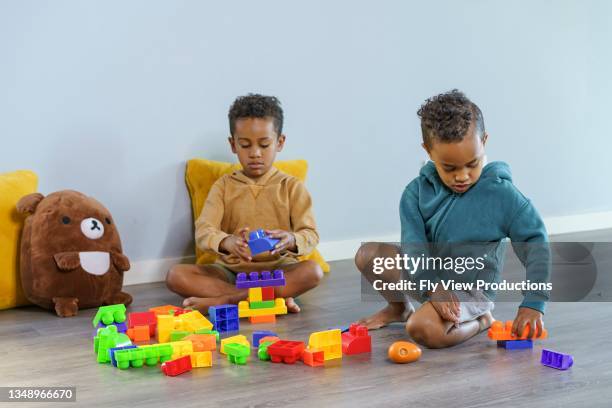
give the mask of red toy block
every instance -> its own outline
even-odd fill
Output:
[[[263,316],[253,316],[249,317],[249,320],[251,324],[264,323],[276,323],[276,316],[274,315],[265,315]]]
[[[262,301],[276,300],[275,299],[274,287],[263,287],[262,289],[261,287],[262,295]]]
[[[133,328],[136,326],[141,326],[145,325],[149,326],[149,334],[152,338],[155,334],[156,327],[157,321],[155,312],[134,312],[128,314],[128,328]]]
[[[169,361],[162,363],[161,367],[161,371],[167,376],[176,376],[192,370],[191,356],[187,355],[177,359]]]
[[[126,333],[131,340],[137,342],[150,341],[150,331],[149,326],[145,325],[140,325],[132,328],[128,329]]]
[[[310,367],[323,366],[324,364],[324,354],[323,350],[317,349],[305,349],[302,355],[302,361],[307,365],[312,366]]]
[[[356,324],[351,324],[348,331],[341,334],[342,340],[342,352],[347,355],[365,353],[371,352],[371,337],[368,333],[368,329],[364,326]]]
[[[511,334],[513,323],[513,321],[506,321],[505,324],[501,321],[494,321],[488,331],[488,337],[493,340],[499,341],[520,340],[526,339],[529,332],[529,324],[526,325],[523,332],[521,336],[514,336]],[[547,333],[546,329],[544,329],[539,337],[533,337],[539,339],[547,339]]]
[[[305,343],[300,341],[280,340],[270,345],[269,344],[267,351],[273,363],[278,363],[283,362],[286,364],[294,364],[297,360],[301,359],[301,357],[305,348]]]

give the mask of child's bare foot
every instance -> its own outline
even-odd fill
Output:
[[[490,311],[489,311],[477,318],[478,321],[480,326],[479,331],[480,332],[487,330],[491,326],[493,321],[495,321],[495,320]]]
[[[414,311],[414,307],[409,303],[407,304],[401,302],[397,303],[391,303],[378,312],[368,317],[360,319],[357,323],[361,325],[365,325],[370,331],[384,327],[393,322],[406,322],[408,318]]]
[[[184,299],[183,304],[183,308],[190,308],[198,310],[203,313],[207,313],[209,307],[228,303],[228,300],[226,296],[220,296],[218,297],[207,298],[195,297],[191,297]]]
[[[285,300],[285,304],[289,313],[299,313],[301,309],[300,308],[292,297],[287,297]]]

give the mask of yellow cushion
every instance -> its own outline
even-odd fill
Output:
[[[197,219],[201,212],[205,201],[213,183],[222,176],[242,168],[239,163],[234,164],[201,159],[192,159],[187,162],[186,171],[186,183],[191,197],[192,209],[194,220]],[[290,161],[276,161],[273,166],[285,173],[294,176],[304,183],[306,176],[308,165],[305,160],[294,160]],[[207,264],[215,262],[217,255],[211,251],[203,251],[196,247],[196,264]],[[329,271],[329,266],[324,260],[316,248],[311,254],[299,258],[302,260],[312,260],[318,263],[325,272]]]
[[[0,174],[0,309],[4,309],[29,304],[22,290],[20,279],[19,262],[21,232],[25,215],[19,214],[16,210],[16,203],[24,196],[36,192],[38,180],[36,174],[30,171],[17,171],[13,172]]]

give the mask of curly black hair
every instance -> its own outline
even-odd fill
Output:
[[[482,139],[485,133],[484,121],[482,113],[478,106],[468,99],[463,93],[456,89],[449,91],[428,99],[423,103],[417,113],[421,120],[421,125],[423,142],[427,148],[431,147],[433,139],[445,143],[453,143],[460,142],[466,134],[472,122],[475,122],[475,133]]]
[[[282,134],[283,120],[283,111],[280,102],[277,97],[250,93],[246,95],[238,97],[233,103],[230,108],[228,115],[231,136],[234,135],[236,120],[243,118],[272,118],[277,136]]]

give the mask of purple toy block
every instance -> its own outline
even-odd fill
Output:
[[[246,288],[265,287],[285,286],[286,282],[285,281],[284,275],[282,270],[274,270],[273,272],[267,271],[262,271],[261,274],[257,272],[250,272],[248,275],[243,272],[238,274],[236,278],[236,287],[242,289]]]
[[[115,367],[117,367],[117,363],[115,359],[115,351],[120,350],[126,349],[130,349],[137,348],[137,346],[133,345],[129,345],[131,346],[127,346],[117,347],[109,349],[109,353],[111,361],[111,364]]]
[[[259,346],[260,339],[267,336],[277,336],[277,334],[271,331],[254,331],[252,335],[252,347],[258,348]]]
[[[254,256],[262,252],[271,251],[274,247],[280,240],[279,239],[271,238],[261,229],[259,229],[254,231],[249,234],[249,239],[248,244],[252,255]]]
[[[123,323],[116,323],[110,324],[117,327],[117,332],[120,333],[126,333],[127,331],[127,326],[126,322],[121,322]],[[94,331],[92,337],[96,337],[98,329],[107,327],[108,326],[101,322],[99,322]]]
[[[533,347],[533,341],[529,339],[525,340],[513,340],[501,341],[497,341],[497,346],[500,347],[504,348],[507,350],[530,349],[534,348]]]
[[[561,370],[566,370],[573,365],[573,357],[570,355],[561,353],[546,349],[542,349],[541,364],[549,367]]]

